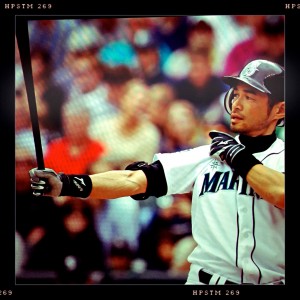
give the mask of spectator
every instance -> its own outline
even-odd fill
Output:
[[[123,35],[118,38],[107,43],[100,50],[98,54],[98,58],[100,62],[106,65],[110,66],[125,65],[131,69],[132,71],[136,71],[138,67],[138,63],[136,55],[133,44],[134,37],[137,31],[142,30],[147,31],[153,29],[153,23],[151,18],[125,18],[121,19],[122,25],[122,31]]]
[[[131,201],[130,197],[122,197],[111,201],[102,200],[102,203],[98,203],[98,208],[95,204],[94,215],[95,229],[100,240],[102,241],[106,257],[110,257],[114,245],[120,241],[126,243],[132,254],[136,253],[138,246],[138,236],[140,232],[139,214],[140,210],[139,203]]]
[[[142,79],[149,85],[157,83],[166,82],[169,80],[162,71],[163,60],[160,48],[163,47],[163,44],[159,44],[155,39],[153,33],[149,30],[140,30],[135,33],[133,38],[132,45],[134,48],[137,56],[137,60],[138,64],[137,71],[138,76]]]
[[[170,104],[168,112],[166,117],[164,130],[165,134],[164,139],[162,143],[162,152],[168,152],[184,150],[192,147],[196,147],[205,144],[208,138],[205,128],[204,124],[199,119],[196,111],[194,106],[188,100],[177,99]]]
[[[200,118],[205,114],[212,103],[224,92],[228,91],[228,86],[224,84],[220,77],[213,74],[212,69],[210,58],[205,54],[200,54],[196,54],[190,55],[191,62],[191,66],[189,70],[187,78],[180,80],[175,86],[175,94],[178,99],[185,99],[191,102],[195,107]]]
[[[94,139],[103,141],[107,146],[108,151],[103,160],[103,161],[111,165],[109,166],[114,169],[123,168],[129,163],[135,160],[148,160],[159,147],[160,135],[158,129],[146,119],[147,107],[150,100],[149,89],[146,84],[139,80],[133,79],[126,85],[124,94],[120,102],[120,110],[119,114],[111,118],[104,120],[100,116],[90,129],[90,134]]]
[[[254,59],[265,59],[270,60],[284,66],[284,16],[264,16],[258,20],[261,21],[252,23],[254,30],[253,35],[248,39],[239,43],[231,50],[226,59],[223,74],[229,75],[227,74],[237,75],[240,69],[250,61]],[[254,18],[250,18],[250,21],[257,20]]]
[[[158,128],[162,136],[166,133],[164,133],[165,128],[165,124],[167,117],[169,107],[174,100],[175,94],[173,86],[167,83],[158,83],[150,86],[150,95],[151,99],[148,106],[148,117],[151,122]]]
[[[164,74],[174,80],[178,80],[186,78],[191,67],[192,63],[190,56],[194,54],[201,54],[208,57],[212,65],[213,58],[214,34],[214,30],[212,26],[207,22],[203,20],[199,21],[191,24],[188,29],[187,34],[187,45],[184,47],[178,49],[171,54],[163,66],[163,70]]]
[[[135,254],[125,241],[119,240],[115,240],[112,245],[110,253],[108,257],[108,266],[110,270],[117,271],[130,271],[131,269],[131,265]]]
[[[105,18],[89,19],[88,22],[92,23],[99,31],[103,39],[104,43],[105,44],[118,40],[122,39],[124,36],[124,19],[120,18],[108,17],[110,18]]]
[[[81,24],[76,28],[74,28],[66,41],[67,43],[68,55],[67,60],[71,63],[73,59],[83,56],[88,56],[95,57],[99,50],[103,46],[104,42],[103,37],[97,28],[97,27],[90,23],[86,24]]]
[[[127,82],[134,78],[134,75],[130,69],[125,65],[119,65],[115,66],[105,66],[104,69],[104,81],[107,87],[107,98],[110,104],[115,108],[115,112],[117,113],[119,111],[120,107],[120,102],[124,93],[125,88]]]
[[[158,199],[157,200],[158,207],[152,220],[147,227],[142,230],[140,236],[140,245],[138,253],[138,256],[146,261],[148,270],[161,270],[165,271],[170,269],[172,264],[174,247],[177,241],[178,241],[184,237],[191,235],[191,223],[190,219],[191,213],[191,198],[189,194],[182,194],[171,198],[165,197]]]
[[[91,24],[82,24],[80,21],[74,29],[71,32],[65,40],[64,44],[66,49],[66,54],[62,66],[55,74],[55,79],[63,85],[68,95],[68,98],[76,97],[76,95],[81,94],[81,89],[74,82],[76,75],[72,71],[75,66],[75,72],[80,68],[80,64],[82,63],[80,59],[84,59],[93,61],[97,61],[97,54],[100,50],[104,42],[102,37],[97,28]],[[94,71],[91,75],[95,76]],[[100,79],[102,78],[100,75]]]
[[[98,237],[94,228],[93,213],[91,208],[87,202],[77,201],[73,199],[70,200],[61,207],[63,227],[57,237],[58,245],[57,261],[59,278],[61,283],[88,283],[91,279],[93,270],[102,272],[104,278],[107,268],[107,263],[102,241]]]
[[[201,15],[199,16],[188,16],[188,21],[192,23],[196,23],[202,20],[209,24],[213,28],[214,36],[214,44],[212,56],[212,63],[213,73],[217,75],[222,75],[224,65],[224,61],[227,55],[236,44],[248,38],[252,35],[252,28],[248,22],[239,20],[251,19],[252,22],[259,22],[262,16],[236,15],[220,15],[216,16],[210,15]]]
[[[64,46],[65,41],[67,40],[73,30],[78,28],[78,21],[74,19],[62,20],[46,19],[44,20],[32,20],[28,22],[30,44],[32,48],[39,47],[44,47],[49,54],[54,72],[59,69],[62,65],[64,61],[67,50]]]
[[[49,143],[45,156],[45,165],[50,168],[54,168],[58,169],[62,172],[77,173],[88,173],[93,164],[98,161],[104,156],[106,149],[104,144],[97,140],[97,141],[90,138],[88,132],[90,124],[90,115],[88,109],[85,107],[78,106],[71,102],[63,106],[63,126],[64,136]]]
[[[178,49],[187,46],[187,33],[189,26],[188,21],[186,16],[168,16],[166,17],[158,17],[154,18],[154,22],[155,26],[153,30],[155,36],[159,43],[165,43],[172,53]]]
[[[62,134],[62,120],[61,113],[62,105],[67,101],[67,95],[61,85],[55,82],[53,76],[52,59],[49,52],[44,47],[35,47],[31,49],[31,56],[32,68],[37,106],[41,125],[47,132],[48,138],[48,142],[54,138]]]
[[[104,253],[101,241],[98,239],[93,226],[93,216],[90,208],[87,202],[83,202],[80,200],[69,197],[67,202],[58,208],[58,213],[56,217],[58,221],[58,227],[54,230],[48,231],[39,242],[32,247],[26,266],[27,270],[49,270],[54,271],[57,275],[57,279],[58,283],[87,283],[91,274],[94,270],[105,272],[106,270]]]

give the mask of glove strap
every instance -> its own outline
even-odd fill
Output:
[[[61,192],[59,196],[71,196],[83,198],[87,198],[90,194],[92,190],[92,183],[91,178],[87,175],[67,175],[63,173],[59,173],[58,175],[63,184]]]
[[[263,164],[258,160],[249,152],[245,149],[241,151],[235,156],[235,157],[232,162],[232,167],[239,175],[245,179],[248,173],[253,166],[259,164]]]

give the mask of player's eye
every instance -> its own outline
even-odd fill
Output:
[[[236,93],[234,93],[231,101],[232,103],[238,99],[239,97],[240,96]]]
[[[250,95],[246,95],[245,98],[247,100],[254,100],[254,98]]]

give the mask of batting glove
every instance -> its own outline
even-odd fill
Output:
[[[54,170],[47,168],[43,170],[39,170],[36,168],[34,168],[29,171],[29,173],[31,180],[31,188],[33,191],[33,195],[38,196],[42,196],[42,195],[54,197],[61,196],[72,196],[82,198],[86,198],[90,195],[92,188],[92,183],[91,178],[87,175],[67,175],[63,173],[59,173],[57,174]]]
[[[54,170],[47,168],[40,170],[36,168],[32,168],[29,172],[31,184],[31,188],[33,191],[33,195],[36,196],[49,196],[56,197],[60,195],[61,193],[63,184],[59,176]]]
[[[246,178],[246,176],[252,167],[257,164],[261,164],[261,162],[256,159],[246,148],[244,145],[237,142],[234,137],[226,133],[217,131],[211,131],[209,134],[212,139],[210,150],[210,155],[222,161],[224,161],[231,167],[233,171],[235,171],[244,178]]]

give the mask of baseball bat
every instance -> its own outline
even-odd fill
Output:
[[[29,108],[34,141],[36,156],[37,164],[37,168],[41,170],[45,169],[44,162],[42,145],[41,140],[39,124],[34,86],[32,71],[31,59],[30,52],[30,46],[28,28],[28,23],[26,19],[22,17],[16,17],[16,33],[17,41],[19,49],[20,57],[24,78]]]

